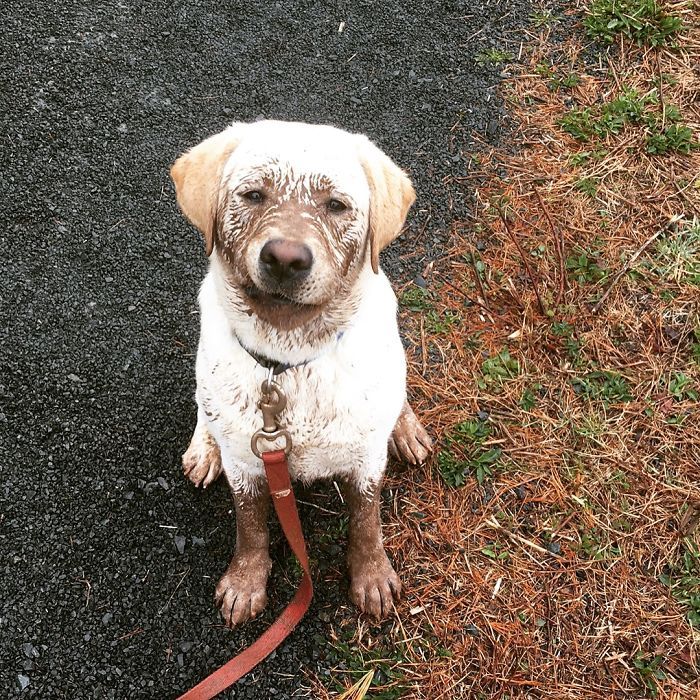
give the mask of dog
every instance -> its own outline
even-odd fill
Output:
[[[171,168],[178,204],[185,216],[203,235],[210,266],[199,293],[201,332],[196,362],[198,421],[182,463],[185,475],[196,485],[209,486],[223,470],[232,491],[236,515],[236,544],[233,559],[216,587],[215,600],[227,625],[234,628],[259,614],[267,604],[266,585],[271,566],[267,520],[269,497],[262,461],[251,451],[251,437],[263,424],[258,403],[270,367],[282,368],[275,378],[288,399],[279,417],[291,436],[290,477],[307,483],[320,478],[337,480],[349,511],[348,562],[351,600],[363,611],[377,619],[385,617],[401,594],[401,584],[385,552],[381,536],[380,497],[388,450],[412,464],[426,460],[432,442],[406,400],[406,363],[397,325],[397,302],[389,282],[379,266],[379,253],[399,235],[416,193],[407,175],[366,137],[330,126],[278,121],[233,124],[180,156]]]

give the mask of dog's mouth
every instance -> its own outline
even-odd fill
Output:
[[[287,296],[281,293],[273,293],[265,291],[254,285],[250,284],[243,289],[247,297],[258,305],[266,306],[271,308],[288,307],[306,308],[307,309],[313,308],[314,305],[304,304],[294,300]]]
[[[307,304],[296,301],[282,293],[275,293],[266,291],[252,284],[250,284],[242,288],[249,305],[249,314],[255,316],[281,330],[290,330],[304,325],[314,320],[323,310],[324,304]]]

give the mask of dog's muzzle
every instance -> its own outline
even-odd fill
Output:
[[[259,266],[262,278],[273,288],[280,287],[284,289],[290,289],[308,276],[312,268],[314,260],[311,249],[303,243],[287,239],[273,239],[265,243],[260,253],[259,260]]]

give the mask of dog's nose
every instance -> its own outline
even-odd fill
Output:
[[[279,282],[298,281],[308,274],[313,262],[312,252],[309,247],[301,243],[285,239],[274,239],[266,242],[260,253],[260,261],[262,269],[274,279]]]

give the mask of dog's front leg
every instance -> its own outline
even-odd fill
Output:
[[[227,625],[232,628],[245,622],[259,614],[267,605],[266,584],[271,568],[271,560],[269,554],[269,539],[268,522],[269,494],[266,483],[262,481],[254,493],[233,491],[236,514],[236,547],[234,556],[226,572],[216,587],[215,600]]]
[[[351,583],[350,594],[352,601],[363,611],[378,619],[386,616],[391,610],[393,601],[399,599],[401,591],[401,583],[386,554],[382,542],[380,514],[381,481],[369,491],[361,491],[352,481],[341,483],[342,492],[349,509],[348,565]]]

